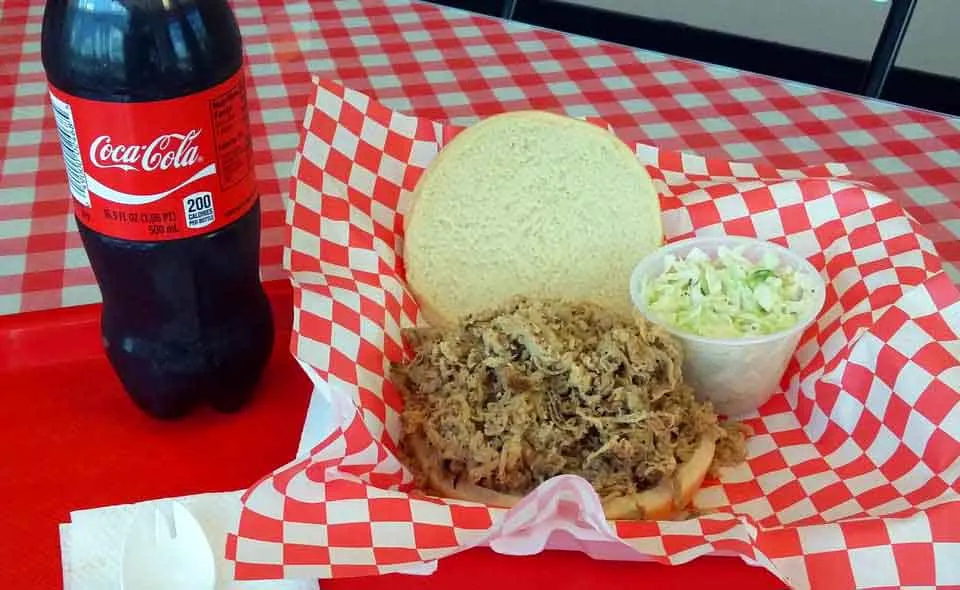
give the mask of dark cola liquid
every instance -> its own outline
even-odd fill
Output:
[[[163,241],[136,241],[114,238],[94,231],[78,219],[80,233],[103,297],[102,333],[109,360],[132,399],[147,413],[160,418],[179,417],[204,400],[223,412],[239,409],[250,396],[269,357],[274,334],[270,309],[259,279],[260,208],[258,203],[234,223],[206,235]],[[242,67],[242,44],[234,16],[225,1],[154,1],[63,0],[46,2],[42,35],[42,58],[50,85],[71,95],[104,102],[145,102],[174,98],[205,90],[228,79]]]

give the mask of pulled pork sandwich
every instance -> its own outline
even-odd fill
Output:
[[[402,451],[422,490],[439,495],[508,507],[546,480],[561,473],[581,475],[595,487],[609,519],[662,519],[675,517],[686,508],[712,466],[744,460],[744,433],[740,428],[722,426],[709,403],[697,400],[681,377],[681,348],[666,332],[640,318],[629,320],[593,304],[519,298],[497,309],[467,315],[453,328],[415,328],[404,333],[415,354],[409,363],[393,366],[392,375],[404,398]]]

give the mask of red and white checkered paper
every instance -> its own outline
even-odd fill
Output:
[[[593,488],[575,475],[549,480],[512,510],[410,494],[411,475],[393,455],[400,429],[401,396],[385,376],[390,362],[403,359],[400,330],[418,322],[418,307],[403,283],[402,222],[411,192],[427,164],[458,129],[391,111],[365,95],[332,82],[317,82],[294,172],[285,263],[295,285],[293,352],[327,384],[342,417],[340,427],[302,459],[276,470],[247,491],[237,532],[227,542],[237,579],[326,578],[403,571],[482,543],[506,554],[528,554],[551,548],[579,550],[598,558],[683,563],[703,555],[735,555],[768,569],[795,588],[942,587],[960,584],[960,314],[960,294],[944,273],[932,245],[897,204],[863,184],[839,179],[846,171],[833,165],[786,172],[761,165],[724,162],[637,145],[637,157],[647,166],[659,190],[667,240],[727,233],[775,241],[807,257],[828,281],[827,301],[819,319],[805,334],[783,380],[784,390],[746,421],[754,430],[746,463],[706,482],[694,502],[709,515],[681,522],[606,521]]]

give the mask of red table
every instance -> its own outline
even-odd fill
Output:
[[[284,283],[271,283],[270,290],[280,330],[272,363],[251,406],[229,417],[205,411],[179,422],[159,422],[144,416],[125,397],[100,348],[98,328],[99,305],[0,317],[0,381],[4,398],[0,408],[0,446],[3,456],[0,478],[0,544],[5,588],[60,588],[61,581],[58,524],[67,521],[72,510],[196,493],[242,489],[294,456],[312,386],[287,350],[291,306],[289,290]],[[485,549],[475,549],[442,561],[436,575],[427,578],[395,575],[324,582],[324,589],[476,588],[637,588],[639,581],[661,588],[687,588],[697,584],[713,587],[717,579],[735,580],[740,590],[780,588],[782,584],[765,570],[749,567],[736,558],[703,558],[685,566],[671,568],[656,564],[598,562],[578,554],[555,552],[524,558],[499,556]]]

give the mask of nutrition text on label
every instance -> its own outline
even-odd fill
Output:
[[[218,170],[221,188],[226,189],[243,180],[250,173],[252,154],[252,142],[247,122],[248,118],[246,97],[242,75],[230,88],[210,101],[211,118],[213,122],[216,141],[216,152],[218,156]]]

